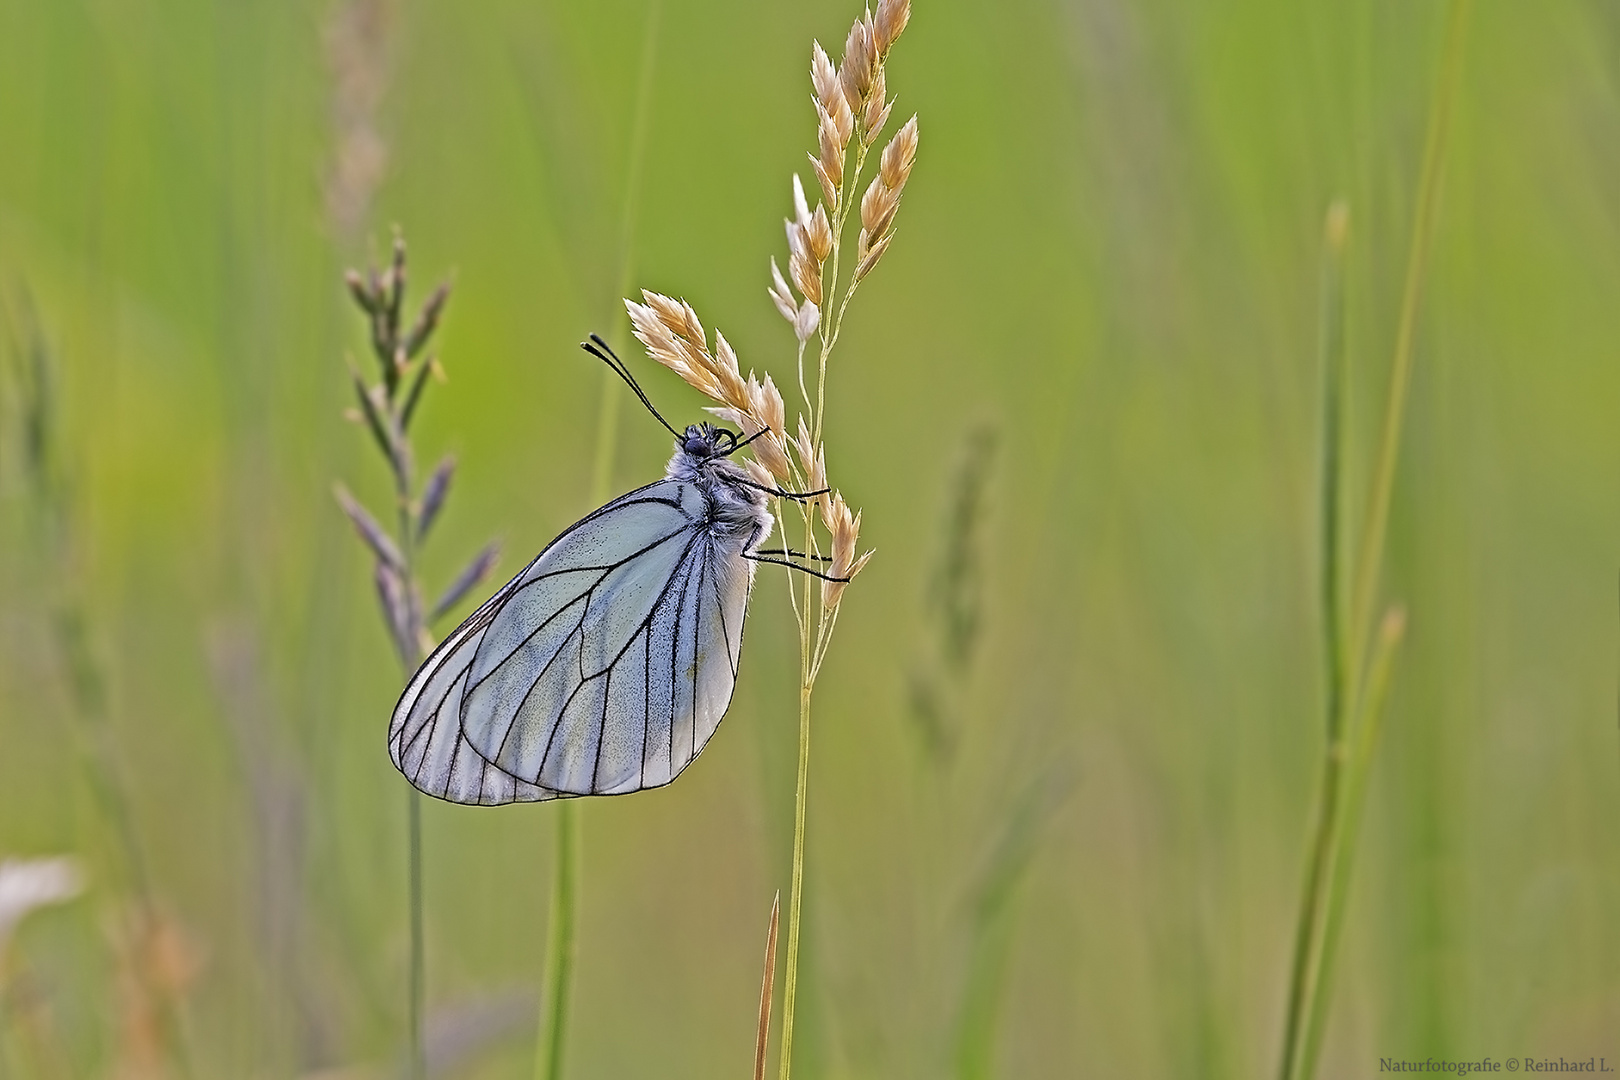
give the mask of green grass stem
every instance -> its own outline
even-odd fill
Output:
[[[1414,357],[1414,339],[1425,272],[1431,248],[1451,119],[1459,86],[1470,0],[1452,0],[1448,11],[1439,78],[1430,111],[1418,187],[1418,201],[1411,236],[1392,367],[1366,518],[1356,568],[1351,645],[1355,650],[1352,677],[1359,677],[1373,631],[1372,620],[1380,585],[1390,505],[1399,456],[1406,403]]]
[[[1339,201],[1330,208],[1326,221],[1320,346],[1323,393],[1321,457],[1320,602],[1325,677],[1326,751],[1323,759],[1317,831],[1313,839],[1296,927],[1280,1073],[1284,1080],[1294,1077],[1302,1029],[1315,984],[1316,944],[1327,898],[1332,846],[1337,830],[1340,788],[1344,764],[1344,710],[1348,667],[1343,620],[1344,569],[1342,560],[1343,414],[1347,371],[1345,343],[1345,250],[1348,238],[1348,209]]]
[[[559,1080],[563,1073],[577,938],[583,839],[582,808],[576,800],[562,800],[556,809],[555,855],[545,977],[540,1006],[539,1029],[533,1072],[536,1080]],[[650,114],[662,0],[652,0],[645,25],[632,125],[626,183],[621,215],[616,284],[608,336],[616,350],[623,350],[623,321],[617,302],[630,288],[636,213]],[[608,501],[619,425],[620,382],[612,370],[604,370],[590,496],[592,506]]]
[[[1436,218],[1449,129],[1459,82],[1470,0],[1453,0],[1448,12],[1437,86],[1431,102],[1392,365],[1359,554],[1348,589],[1353,597],[1348,629],[1341,623],[1342,561],[1340,550],[1344,381],[1342,231],[1329,222],[1329,295],[1324,306],[1323,567],[1323,637],[1327,668],[1327,734],[1318,807],[1296,933],[1280,1069],[1281,1080],[1308,1080],[1313,1075],[1325,1023],[1332,955],[1348,890],[1361,808],[1392,657],[1405,617],[1387,617],[1375,640],[1371,623],[1381,581],[1390,507],[1413,364],[1415,329]]]
[[[1398,607],[1386,611],[1371,658],[1362,712],[1356,723],[1357,736],[1351,754],[1331,872],[1331,887],[1325,907],[1315,992],[1312,996],[1303,1038],[1303,1076],[1314,1076],[1331,1000],[1337,951],[1350,884],[1372,759],[1378,744],[1392,667],[1405,631],[1405,610]]]

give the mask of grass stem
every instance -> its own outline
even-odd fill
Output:
[[[1344,388],[1342,230],[1329,221],[1329,294],[1324,305],[1323,566],[1323,637],[1327,671],[1327,735],[1316,820],[1297,926],[1280,1065],[1281,1080],[1309,1080],[1314,1072],[1325,1022],[1334,950],[1348,889],[1361,810],[1392,659],[1404,625],[1404,616],[1391,612],[1375,637],[1371,623],[1381,582],[1390,507],[1413,364],[1415,328],[1436,217],[1448,135],[1458,87],[1470,0],[1452,0],[1447,17],[1438,81],[1430,109],[1392,365],[1360,548],[1348,588],[1340,550]],[[1346,627],[1341,597],[1348,591],[1354,597]]]
[[[810,713],[812,686],[809,681],[808,651],[804,655],[800,696],[798,768],[795,803],[794,833],[783,1005],[783,1023],[779,1056],[780,1062],[779,1073],[781,1080],[789,1080],[791,1073],[791,1058],[794,1029],[801,918],[810,738]],[[804,601],[807,620],[810,601],[810,590],[807,577]]]
[[[548,936],[545,982],[540,1003],[539,1035],[534,1064],[535,1080],[560,1080],[563,1069],[577,939],[583,839],[582,807],[574,800],[562,800],[556,809],[555,861]],[[627,176],[621,215],[614,303],[630,289],[636,211],[650,115],[662,0],[652,0],[646,20],[631,130]],[[590,495],[591,505],[604,504],[609,498],[618,430],[620,389],[616,375],[607,369],[602,375],[602,393]],[[615,317],[608,335],[622,351],[622,322]]]
[[[1356,722],[1357,734],[1344,791],[1338,841],[1334,846],[1330,893],[1324,911],[1315,988],[1303,1034],[1301,1075],[1314,1076],[1330,1003],[1337,949],[1350,882],[1372,758],[1381,732],[1384,707],[1393,663],[1405,630],[1405,611],[1396,606],[1385,613],[1371,659],[1362,714]]]
[[[1448,13],[1439,79],[1429,117],[1418,187],[1418,201],[1411,236],[1392,367],[1366,519],[1356,569],[1352,644],[1357,650],[1352,672],[1358,678],[1372,632],[1372,620],[1381,578],[1389,511],[1404,422],[1405,405],[1413,366],[1415,328],[1436,217],[1449,127],[1458,88],[1471,0],[1452,0]]]
[[[424,1025],[425,999],[425,971],[423,885],[421,827],[421,795],[413,787],[406,791],[408,832],[409,920],[409,987],[408,1032],[410,1047],[410,1075],[413,1080],[421,1080],[426,1074]]]
[[[544,997],[541,1006],[541,1034],[535,1062],[535,1080],[555,1080],[562,1075],[577,936],[577,916],[582,828],[575,800],[562,800],[556,809],[556,862],[548,939],[549,943]]]

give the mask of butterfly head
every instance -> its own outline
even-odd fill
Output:
[[[719,428],[707,423],[689,425],[677,441],[678,450],[700,460],[727,454],[736,446],[736,437],[727,429]]]

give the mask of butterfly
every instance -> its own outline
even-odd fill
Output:
[[[734,432],[703,422],[675,432],[602,339],[594,335],[582,347],[611,366],[676,440],[663,478],[615,499],[565,530],[434,649],[409,681],[393,712],[387,739],[392,762],[418,790],[448,801],[484,805],[630,792],[667,785],[703,751],[729,706],[738,672],[747,607],[757,563],[779,563],[826,579],[828,575],[782,558],[799,552],[758,548],[774,527],[770,497],[811,498],[825,492],[792,493],[760,485],[729,457],[765,432],[740,440]]]

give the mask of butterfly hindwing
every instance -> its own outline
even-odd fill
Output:
[[[438,648],[412,679],[395,711],[389,734],[389,752],[397,768],[421,791],[449,801],[478,804],[537,801],[558,797],[558,793],[519,780],[489,763],[466,744],[459,720],[461,699],[474,655],[488,628],[491,613],[502,595],[498,594],[471,616]]]
[[[691,481],[665,479],[621,497],[567,530],[447,639],[412,680],[395,711],[389,746],[396,765],[423,791],[457,802],[493,803],[636,791],[669,783],[701,752],[728,707],[735,684],[752,571],[736,543],[725,543],[709,531],[709,497]]]

